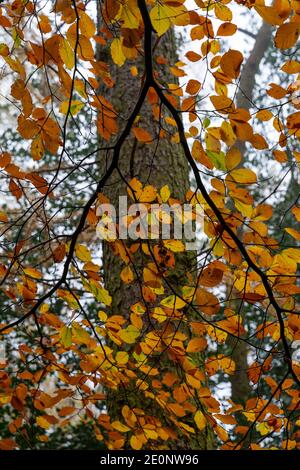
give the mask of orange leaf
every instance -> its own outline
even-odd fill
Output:
[[[194,338],[190,340],[186,350],[187,353],[195,353],[203,351],[207,346],[207,342],[205,338],[200,337],[198,338]]]
[[[280,49],[286,49],[290,48],[295,44],[298,39],[299,35],[299,24],[295,22],[289,22],[291,23],[286,23],[280,26],[277,31],[275,37],[274,41],[276,46]]]
[[[141,142],[151,142],[153,139],[149,132],[144,129],[138,127],[134,127],[132,130],[137,140]]]
[[[136,450],[140,450],[143,446],[143,440],[141,440],[138,436],[134,435],[130,437],[130,444],[132,448],[132,449]]]
[[[235,79],[239,76],[240,70],[241,65],[243,60],[243,55],[240,51],[234,50],[230,50],[224,54],[221,59],[220,65],[224,73],[230,78]]]
[[[127,284],[131,283],[134,279],[134,275],[130,267],[128,266],[126,266],[121,272],[120,276],[122,280],[125,284]]]
[[[219,27],[217,31],[217,36],[229,36],[234,35],[237,30],[237,26],[234,24],[227,22],[226,23],[222,23]]]
[[[201,83],[197,80],[190,79],[186,87],[186,92],[191,95],[197,94],[201,87]]]

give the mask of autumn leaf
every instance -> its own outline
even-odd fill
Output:
[[[181,252],[185,251],[185,247],[184,243],[180,240],[164,240],[163,242],[164,246],[174,252]]]
[[[90,252],[86,246],[85,245],[77,244],[75,250],[76,255],[80,260],[84,262],[88,262],[91,261],[91,256]]]
[[[72,100],[71,102],[67,101],[63,101],[65,102],[61,103],[60,108],[61,113],[66,115],[69,111],[72,115],[75,115],[83,108],[84,104],[84,103],[78,100]]]
[[[25,268],[24,271],[25,274],[35,279],[39,279],[42,278],[42,273],[38,270],[34,268]]]
[[[199,91],[201,87],[201,83],[199,81],[191,79],[187,84],[186,88],[186,92],[191,95],[197,94]]]
[[[171,192],[168,185],[164,185],[160,190],[160,196],[163,203],[166,203],[168,200],[171,194]]]
[[[67,39],[62,38],[60,39],[59,50],[60,56],[63,62],[70,71],[74,67],[75,63],[75,57],[74,52],[71,47]]]
[[[196,424],[198,429],[201,431],[205,428],[207,424],[206,419],[203,413],[199,410],[195,413],[194,418],[194,420]]]
[[[230,172],[230,174],[235,181],[239,183],[246,184],[251,184],[256,183],[257,179],[256,175],[252,170],[244,168],[240,169],[235,169]]]
[[[157,4],[152,8],[150,12],[150,16],[154,29],[160,37],[161,36],[171,27],[171,22],[169,18],[168,12],[166,9],[165,5],[161,4]]]
[[[186,352],[189,353],[195,353],[203,351],[207,346],[207,341],[203,338],[194,338],[190,340],[186,349]]]
[[[126,328],[121,330],[119,334],[120,338],[126,343],[128,344],[132,344],[135,343],[136,340],[140,334],[140,330],[133,325],[130,325]]]
[[[116,64],[120,67],[125,63],[126,59],[126,58],[123,52],[122,42],[120,38],[116,38],[112,40],[110,51],[111,49],[111,55],[114,62]]]
[[[183,308],[186,304],[186,302],[182,299],[174,295],[171,295],[165,298],[161,301],[161,305],[172,309],[179,309]]]
[[[97,299],[104,304],[108,306],[110,306],[112,301],[112,297],[111,297],[106,289],[102,287],[101,287],[97,289]]]
[[[6,213],[2,211],[0,211],[0,222],[7,223],[8,221],[8,217]]]
[[[237,50],[230,50],[224,54],[221,59],[220,65],[224,73],[230,78],[235,79],[239,76],[240,72],[240,68],[243,60],[243,56],[241,52]]]
[[[82,35],[86,36],[87,38],[91,38],[95,35],[96,29],[95,23],[91,17],[85,12],[82,12],[80,16],[79,27]]]
[[[0,443],[1,450],[16,450],[32,440],[28,418],[33,416],[34,448],[54,447],[60,441],[66,449],[84,445],[82,431],[110,451],[151,449],[158,451],[192,446],[222,450],[299,450],[299,324],[300,206],[296,175],[300,165],[300,63],[297,53],[300,9],[295,0],[216,2],[173,0],[103,0],[96,10],[89,2],[59,1],[46,4],[18,0],[0,3],[2,77],[8,80],[2,91],[1,181],[0,216],[1,344],[5,353],[0,359],[0,403],[6,427]],[[189,228],[193,228],[199,248],[187,244]],[[176,223],[182,224],[183,238],[178,237]],[[263,20],[257,35],[254,26]],[[171,229],[166,239],[165,226]]]
[[[126,266],[121,272],[120,276],[122,280],[125,284],[127,284],[131,283],[134,279],[134,275],[130,267],[128,266]]]
[[[142,449],[143,445],[143,441],[140,440],[137,436],[133,435],[130,439],[130,444],[133,450],[138,450]]]
[[[291,23],[286,23],[280,26],[279,27],[276,32],[274,42],[275,40],[275,45],[280,49],[287,49],[292,47],[296,42],[299,36],[299,25],[298,23],[290,22]]]
[[[72,344],[72,328],[70,327],[64,326],[60,331],[60,341],[63,347],[68,348],[70,348]]]
[[[235,24],[226,22],[227,23],[222,23],[219,27],[217,31],[217,36],[231,36],[235,34],[237,30],[237,26]]]
[[[131,130],[133,130],[134,135],[138,141],[148,143],[152,141],[153,139],[149,132],[146,130],[139,127],[135,127]]]

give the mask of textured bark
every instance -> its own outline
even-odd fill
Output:
[[[117,208],[119,196],[127,194],[127,188],[124,178],[128,183],[134,176],[144,183],[151,184],[159,189],[167,184],[172,192],[172,196],[182,201],[189,186],[189,167],[180,145],[171,142],[168,137],[160,140],[157,146],[157,139],[150,145],[137,142],[132,135],[127,138],[120,155],[119,169],[122,176],[116,171],[112,174],[104,193]],[[103,263],[105,284],[112,297],[111,314],[121,314],[128,318],[130,311],[130,306],[141,299],[140,285],[138,281],[125,285],[120,278],[120,273],[125,264],[112,252],[110,244],[103,243]],[[120,68],[110,63],[111,76],[116,80],[116,85],[110,90],[105,95],[112,103],[119,115],[119,124],[122,129],[138,97],[142,79],[132,76],[129,63]],[[155,50],[155,56],[162,56],[167,59],[169,64],[164,65],[156,64],[155,69],[159,82],[164,85],[174,82],[174,76],[169,73],[169,65],[177,62],[176,47],[176,39],[173,31],[169,31],[160,41]],[[145,398],[144,393],[135,389],[126,391],[126,401],[131,401],[132,405],[143,409],[147,415],[158,417],[164,425],[172,426],[167,412],[151,399]],[[168,279],[175,291],[186,282],[186,274],[191,268],[195,253],[187,252],[176,256],[176,269]],[[183,438],[175,444],[177,448],[203,449],[212,448],[212,436],[211,431],[208,427],[203,431],[198,433],[192,438]],[[114,419],[119,419],[122,407],[125,403],[124,390],[108,391],[108,398],[107,402],[110,416]],[[153,115],[151,107],[146,100],[140,115],[140,125],[151,133],[154,138],[158,136],[159,126]],[[176,371],[176,362],[164,352],[159,364],[155,364],[161,372],[167,372]],[[150,260],[141,254],[135,260],[135,269],[141,279],[144,265]],[[103,58],[103,49],[98,48],[98,60],[108,60]],[[143,57],[139,61],[139,73],[143,68]],[[145,329],[153,327],[149,324],[144,325]],[[204,360],[200,359],[202,365]]]
[[[240,79],[239,90],[236,99],[236,104],[237,108],[251,109],[253,101],[253,93],[256,83],[256,75],[262,60],[270,44],[272,35],[272,29],[269,24],[263,23],[257,34],[253,48],[242,70]],[[234,374],[230,376],[231,387],[232,391],[231,398],[236,403],[245,403],[252,393],[247,374],[248,365],[247,361],[248,351],[247,343],[230,336],[228,343],[232,350],[232,357],[235,362],[236,370]],[[239,312],[239,300],[233,300],[237,297],[237,292],[229,286],[230,307]],[[234,145],[241,151],[242,158],[243,165],[247,159],[246,145],[244,141],[239,141]],[[239,236],[242,237],[242,232]]]

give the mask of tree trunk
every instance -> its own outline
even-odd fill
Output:
[[[242,70],[240,79],[239,88],[236,99],[236,104],[237,108],[251,109],[253,101],[253,93],[256,82],[256,75],[262,60],[270,44],[272,29],[270,25],[264,22],[258,31],[253,48]],[[250,396],[251,390],[247,374],[248,365],[247,361],[248,351],[247,343],[233,337],[229,337],[228,343],[232,350],[232,357],[235,362],[236,370],[234,374],[230,376],[231,387],[232,389],[231,398],[236,403],[244,404]],[[230,299],[230,305],[235,311],[239,311],[239,306],[240,300],[235,300],[238,296],[236,290],[229,286],[228,290]],[[246,145],[244,141],[237,141],[235,145],[241,152],[243,165],[247,158]],[[242,238],[242,233],[239,234]]]
[[[147,98],[140,113],[140,126],[149,131],[155,139],[152,144],[144,144],[137,141],[131,134],[127,139],[121,151],[119,163],[119,171],[114,171],[104,191],[113,206],[118,207],[119,196],[128,194],[125,179],[128,183],[133,177],[137,177],[143,184],[150,184],[159,189],[167,184],[171,192],[171,196],[182,201],[189,186],[189,167],[180,145],[172,142],[168,137],[158,140],[159,124],[154,118],[151,106]],[[109,243],[103,242],[103,265],[105,285],[112,297],[111,314],[120,314],[128,319],[130,315],[130,308],[134,303],[143,300],[139,280],[126,285],[119,276],[125,265],[113,252]],[[116,85],[110,90],[105,90],[106,96],[111,102],[118,113],[120,128],[122,129],[136,102],[141,84],[141,77],[133,77],[129,66],[138,64],[135,59],[134,63],[127,62],[120,68],[109,61],[112,78],[116,80]],[[142,408],[148,416],[155,416],[166,426],[173,427],[169,412],[152,399],[146,398],[144,392],[134,386],[130,388],[113,390],[107,390],[107,400],[108,412],[112,419],[120,419],[122,406],[129,402],[134,407]],[[168,60],[168,64],[160,65],[156,64],[156,70],[158,81],[162,84],[174,83],[175,77],[169,73],[169,66],[177,61],[177,50],[176,39],[173,31],[170,31],[161,38],[155,50],[155,57],[160,56]],[[191,269],[195,253],[191,252],[176,254],[176,266],[174,272],[168,278],[175,291],[186,282],[186,275]],[[207,425],[205,430],[197,433],[193,438],[183,436],[172,444],[173,448],[207,449],[212,447],[211,432]],[[171,358],[167,351],[162,354],[159,363],[153,364],[160,370],[160,378],[167,372],[178,373],[176,359]],[[141,254],[135,254],[134,263],[135,272],[142,281],[143,268],[151,259]],[[158,327],[148,316],[143,316],[143,331],[153,330],[153,326]],[[143,57],[138,62],[139,74],[143,73]],[[98,48],[98,60],[103,60],[103,48]],[[203,368],[203,359],[200,358],[199,368]],[[131,345],[130,351],[135,350],[135,345]],[[131,241],[126,241],[126,245],[130,247]],[[194,417],[190,417],[191,425]],[[134,201],[128,200],[129,205]]]

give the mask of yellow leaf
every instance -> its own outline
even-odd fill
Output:
[[[164,8],[164,5],[157,3],[151,11],[150,13],[150,17],[154,28],[159,36],[163,35],[171,26],[171,22],[169,18],[167,13]]]
[[[72,344],[72,328],[70,327],[64,326],[60,331],[60,341],[63,347],[65,348],[69,348]]]
[[[89,344],[90,340],[91,340],[90,336],[86,330],[80,326],[77,322],[73,322],[72,325],[72,337],[79,342],[83,344]]]
[[[220,96],[214,95],[209,97],[212,103],[216,110],[219,110],[217,111],[227,113],[233,111],[233,100],[226,96]]]
[[[130,444],[132,448],[132,449],[136,450],[140,450],[141,449],[143,445],[143,441],[140,440],[137,436],[133,435],[130,439]]]
[[[81,35],[79,35],[79,42],[77,52],[78,55],[81,60],[90,61],[94,59],[94,50],[92,45],[90,39],[85,36]],[[75,42],[76,40],[76,35],[75,37]]]
[[[225,343],[226,339],[228,335],[227,332],[223,331],[222,330],[211,325],[210,324],[207,328],[207,332],[211,338],[219,343]]]
[[[152,429],[149,429],[144,427],[143,431],[145,435],[148,439],[157,439],[158,435],[156,431]]]
[[[287,442],[287,440],[283,440],[282,443],[282,448],[285,450],[292,450],[296,448],[297,446],[297,441],[295,440],[290,440],[290,438]]]
[[[300,232],[299,232],[296,230],[292,228],[285,228],[285,231],[288,233],[294,238],[299,241],[300,241]]]
[[[299,73],[300,71],[300,61],[290,60],[283,64],[283,65],[281,68],[281,70],[288,74],[292,74]]]
[[[184,243],[180,240],[163,240],[163,242],[164,246],[174,252],[183,252],[185,251],[185,247]]]
[[[126,58],[123,51],[122,42],[120,38],[116,38],[112,41],[110,49],[111,51],[111,55],[114,62],[116,64],[119,66],[121,66],[125,63],[126,59]]]
[[[171,194],[171,192],[168,186],[169,185],[166,185],[162,187],[160,191],[160,196],[163,203],[167,202]]]
[[[206,426],[206,419],[203,413],[199,410],[195,413],[194,418],[194,420],[199,430],[202,431]]]
[[[101,287],[97,289],[97,299],[104,304],[108,306],[110,306],[112,301],[112,297],[110,296],[108,291],[103,287]]]
[[[215,6],[215,13],[217,18],[223,21],[231,21],[232,19],[232,13],[230,9],[225,5],[224,5],[221,3],[216,3]]]
[[[140,334],[140,330],[133,325],[129,325],[127,328],[123,329],[119,332],[119,336],[125,343],[129,344],[133,344],[137,341],[136,340]]]
[[[38,134],[32,142],[31,145],[30,149],[30,153],[33,159],[36,160],[36,161],[41,159],[45,152],[45,150],[41,135],[42,134]]]
[[[134,29],[138,29],[141,16],[140,13],[136,0],[126,0],[126,2],[119,2],[122,4],[122,8],[120,16],[120,19],[122,23],[122,28]],[[120,3],[115,1],[112,1],[112,4],[118,3]]]
[[[119,421],[113,421],[111,425],[113,429],[114,429],[120,432],[126,432],[130,431],[130,428],[121,422]]]
[[[300,207],[296,207],[296,206],[292,208],[292,212],[297,221],[300,222]]]
[[[72,100],[70,103],[67,99],[66,101],[62,102],[60,106],[60,111],[61,113],[66,115],[69,111],[74,117],[83,107],[84,105],[84,103],[78,100]]]
[[[68,69],[72,69],[74,67],[75,63],[75,59],[74,52],[71,47],[69,43],[66,39],[62,38],[60,38],[59,50],[60,56],[62,60]]]
[[[42,277],[42,273],[38,270],[33,268],[25,268],[24,271],[25,274],[31,277],[36,279],[40,279]]]
[[[96,31],[96,27],[94,21],[90,18],[91,17],[84,12],[82,12],[80,17],[79,26],[81,33],[88,38],[89,38],[93,37]]]
[[[80,260],[84,262],[88,262],[91,261],[91,255],[89,251],[86,246],[79,244],[77,244],[75,250],[76,255]]]
[[[180,298],[174,295],[170,295],[162,300],[160,304],[165,307],[173,309],[179,309],[183,308],[186,304],[186,302]]]
[[[244,217],[251,218],[253,211],[253,207],[250,205],[246,204],[241,201],[237,199],[233,198],[235,206],[237,209]]]
[[[125,351],[119,351],[116,353],[116,357],[115,357],[117,364],[123,365],[127,363],[129,359],[129,356],[127,352]]]
[[[244,168],[240,169],[236,169],[231,171],[230,174],[234,180],[238,183],[247,184],[251,184],[256,183],[257,179],[256,175],[252,170]]]
[[[105,322],[106,321],[108,317],[106,313],[103,311],[99,311],[97,315],[98,315],[98,317],[101,322]]]
[[[42,416],[39,416],[36,418],[36,422],[38,426],[44,429],[48,429],[50,427],[50,423]]]
[[[9,49],[7,45],[3,43],[0,43],[0,55],[3,56],[8,56],[9,54]]]
[[[273,428],[269,426],[266,422],[261,422],[263,423],[258,423],[256,426],[257,431],[263,436],[270,433],[272,430],[273,432]]]

